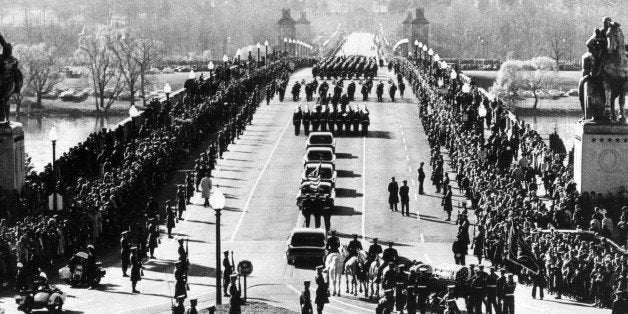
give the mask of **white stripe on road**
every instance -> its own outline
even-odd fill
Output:
[[[152,307],[158,307],[165,306],[168,304],[172,304],[172,300],[171,302],[164,302],[156,303],[149,305],[145,305],[125,310],[117,311],[112,314],[131,313],[140,310]],[[209,294],[213,294],[216,290],[214,289],[207,292],[205,292],[189,296],[188,297],[189,299],[198,298],[201,296]],[[203,302],[198,302],[201,303]]]
[[[266,162],[254,184],[252,188],[248,198],[243,208],[238,222],[236,226],[230,239],[230,242],[233,242],[241,225],[243,221],[244,216],[247,211],[253,196],[258,185],[274,154],[284,134],[290,125],[292,120],[288,120],[282,132],[276,142]],[[302,100],[299,104],[301,105]]]
[[[412,170],[410,166],[408,166],[408,171],[411,172],[412,172]]]
[[[403,142],[406,143],[406,141],[405,137],[402,137]]]
[[[421,243],[425,243],[424,234],[420,234],[421,242]]]
[[[415,183],[414,179],[411,179],[411,182],[414,187]]]
[[[417,194],[414,194],[414,200],[417,201],[418,201],[418,199]]]
[[[408,155],[406,155],[406,156],[407,161],[411,160],[410,159]]]
[[[402,131],[401,130],[401,135],[404,136],[404,132]]]
[[[365,188],[366,184],[365,185],[366,177],[366,137],[363,137],[363,166],[362,179],[363,177],[362,184],[362,219],[361,223],[362,241],[365,241],[365,220],[366,208],[365,204],[366,192]]]
[[[427,262],[431,264],[432,262],[428,255],[427,254],[426,252],[424,255],[426,259]]]
[[[404,145],[404,150],[407,151],[408,149],[407,145]]]

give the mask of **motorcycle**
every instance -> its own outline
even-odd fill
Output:
[[[61,312],[64,303],[66,299],[66,294],[54,286],[47,287],[39,287],[36,291],[28,290],[21,290],[16,298],[16,302],[18,305],[18,310],[28,314],[34,310],[46,308],[49,312]]]
[[[65,282],[74,287],[82,285],[94,286],[99,284],[102,278],[105,276],[106,272],[103,267],[101,262],[96,262],[92,274],[87,274],[87,262],[88,254],[84,252],[78,252],[70,259],[70,264],[64,267],[59,270],[59,277],[65,280]]]

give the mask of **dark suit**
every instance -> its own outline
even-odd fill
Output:
[[[422,167],[420,167],[418,172],[419,172],[418,178],[419,184],[419,194],[423,195],[424,193],[424,186],[423,186],[426,176]]]
[[[395,181],[389,183],[388,188],[389,195],[389,199],[388,201],[390,205],[390,209],[393,210],[393,204],[394,206],[394,210],[397,211],[397,205],[399,202],[399,195],[398,197],[399,188],[398,183]]]
[[[402,215],[408,215],[409,217],[409,187],[406,185],[400,187],[399,192],[402,210]]]

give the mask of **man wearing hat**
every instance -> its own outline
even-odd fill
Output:
[[[407,284],[407,277],[403,270],[404,265],[402,264],[394,267],[395,271],[394,275],[395,279],[395,307],[398,312],[402,313],[405,306],[406,300],[404,290]]]
[[[515,305],[514,292],[516,288],[516,283],[513,279],[513,274],[508,274],[506,283],[503,288],[503,294],[504,292],[503,301],[503,307],[502,314],[514,314],[515,310]]]
[[[381,245],[378,244],[378,238],[373,238],[373,242],[369,247],[368,252],[367,250],[368,255],[367,260],[365,264],[364,271],[366,274],[369,271],[371,263],[379,258],[379,254],[383,253]]]
[[[336,230],[331,230],[331,236],[328,238],[326,246],[326,251],[327,249],[328,254],[333,253],[339,253],[340,244],[340,240],[339,239],[336,235]]]
[[[376,314],[388,314],[392,313],[393,308],[394,304],[393,289],[388,289],[384,290],[384,295],[378,302],[378,304],[376,308]]]
[[[300,303],[301,313],[304,314],[312,314],[313,312],[310,291],[309,292],[310,285],[310,281],[304,281],[304,288],[300,296]]]
[[[417,307],[420,313],[423,314],[427,311],[427,303],[429,296],[432,292],[433,288],[433,284],[429,275],[427,272],[427,266],[418,268],[419,273],[418,277],[416,281],[416,285],[417,293],[416,291],[417,301]]]
[[[389,195],[388,202],[390,206],[390,210],[393,211],[397,211],[397,205],[399,201],[399,197],[398,195],[399,191],[399,187],[397,182],[395,181],[395,177],[391,177],[391,181],[388,185],[388,189]]]
[[[460,313],[460,310],[458,308],[456,301],[457,297],[456,296],[455,290],[456,286],[454,285],[448,285],[447,288],[447,292],[443,297],[441,303],[442,306],[445,307],[445,313]]]
[[[128,238],[129,231],[125,231],[121,233],[120,246],[121,247],[120,251],[121,265],[123,276],[124,277],[128,277],[127,272],[128,267],[130,262],[131,244]]]
[[[230,306],[229,313],[232,314],[237,314],[241,313],[241,307],[242,301],[240,297],[241,292],[238,288],[237,284],[237,280],[238,276],[234,274],[230,276],[229,294],[230,296]]]
[[[358,239],[358,235],[356,234],[352,234],[353,240],[351,240],[347,246],[347,250],[348,254],[345,258],[343,262],[343,266],[345,265],[346,263],[351,257],[358,256],[359,251],[363,249],[361,243]],[[343,271],[344,271],[344,267],[343,267]]]
[[[179,258],[177,259],[183,263],[183,265],[182,265],[186,271],[189,264],[187,251],[183,244],[185,240],[183,238],[179,238],[177,239],[178,243],[178,252]]]
[[[484,299],[485,291],[485,281],[484,276],[485,274],[483,270],[483,265],[478,265],[478,267],[475,271],[475,275],[470,279],[471,283],[471,292],[470,290],[471,295],[470,299],[471,301],[471,305],[473,308],[473,312],[478,313],[478,314],[482,313],[482,304]]]
[[[381,275],[381,272],[385,266],[391,263],[395,266],[398,262],[399,257],[397,251],[393,246],[394,243],[392,241],[388,243],[388,248],[383,251],[382,258],[384,262],[380,267],[378,270],[378,275]]]
[[[229,251],[227,250],[223,252],[224,257],[222,261],[223,271],[223,288],[224,296],[229,296],[228,291],[228,283],[229,285],[231,275],[234,273],[233,265],[231,265],[231,263],[229,259]]]
[[[499,311],[497,312],[501,313],[503,309],[504,291],[504,286],[505,286],[507,282],[506,271],[504,268],[499,268],[500,275],[496,282],[497,309],[498,307]]]
[[[419,192],[420,195],[424,195],[424,181],[426,177],[424,170],[423,171],[424,162],[421,162],[418,171]]]
[[[131,250],[130,262],[131,264],[131,273],[130,280],[132,283],[132,293],[139,293],[139,292],[136,288],[137,282],[141,280],[141,269],[143,268],[141,260],[138,256],[137,254],[138,248],[136,247],[132,247]]]
[[[413,283],[409,283],[406,288],[406,305],[407,313],[410,314],[416,314],[417,310],[417,297],[415,293],[416,287]],[[413,271],[412,269],[411,272]]]
[[[178,185],[177,188],[177,194],[176,192],[177,202],[178,218],[183,220],[182,215],[183,213],[186,209],[187,198],[185,188],[184,190],[184,185]]]
[[[409,188],[407,184],[407,180],[403,180],[403,184],[404,185],[399,188],[399,193],[401,205],[401,210],[402,216],[409,216]]]
[[[190,307],[186,312],[186,314],[198,314],[198,312],[196,308],[198,301],[198,299],[194,298],[196,299],[190,299]]]
[[[315,300],[315,304],[317,305],[317,314],[323,314],[324,305],[329,302],[329,284],[325,280],[323,276],[323,270],[324,266],[321,265],[316,267],[317,273],[315,279],[315,283],[317,284]]]
[[[490,273],[485,278],[486,290],[486,294],[485,292],[486,298],[485,305],[487,313],[491,314],[494,308],[495,314],[500,312],[496,299],[497,295],[497,282],[499,278],[495,272],[495,267],[491,266],[490,269]]]
[[[172,201],[168,200],[166,202],[165,211],[166,209],[167,225],[166,223],[168,238],[172,238],[172,233],[171,235],[172,230],[175,226],[177,218],[176,212],[175,211],[172,205]]]
[[[186,204],[191,204],[190,200],[194,193],[195,189],[195,181],[193,171],[188,171],[187,175],[186,176]],[[211,146],[214,147],[215,149],[215,146]]]
[[[175,264],[174,277],[176,281],[175,286],[175,294],[174,292],[175,297],[183,296],[185,300],[187,296],[187,274],[183,266],[183,262],[179,261],[178,260]]]
[[[150,254],[150,258],[153,259],[155,258],[154,253],[156,247],[157,249],[158,245],[159,231],[156,218],[153,218],[149,220],[148,231],[147,246]]]
[[[186,297],[187,296],[181,295],[180,296],[176,296],[176,300],[177,304],[176,305],[172,305],[172,314],[185,314],[185,310],[184,301]]]

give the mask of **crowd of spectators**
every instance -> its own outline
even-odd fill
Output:
[[[610,307],[614,294],[626,299],[628,260],[625,251],[628,215],[628,198],[623,188],[619,194],[587,192],[579,193],[573,179],[573,160],[554,151],[545,143],[539,134],[507,111],[499,99],[492,99],[461,80],[460,76],[450,75],[451,69],[438,69],[432,76],[406,59],[397,59],[395,68],[408,78],[418,98],[422,121],[432,149],[437,152],[446,151],[450,158],[450,167],[455,174],[460,192],[468,200],[469,208],[475,211],[476,225],[482,244],[473,254],[486,256],[497,266],[503,266],[518,274],[520,282],[548,289],[557,299],[565,295],[580,301],[593,302],[600,307]],[[532,251],[532,264],[515,263],[518,259],[517,252],[513,252],[512,231],[516,230],[525,243]]]
[[[98,244],[102,247],[112,246],[118,242],[121,231],[130,231],[132,241],[142,251],[146,245],[148,220],[157,214],[147,212],[147,200],[158,193],[167,181],[169,171],[190,152],[191,148],[202,140],[210,139],[224,144],[219,145],[221,153],[252,117],[268,86],[286,78],[292,69],[312,65],[316,60],[290,57],[280,59],[260,68],[250,68],[244,63],[231,62],[216,68],[211,77],[187,80],[185,91],[166,100],[153,99],[141,116],[134,117],[114,130],[104,130],[94,133],[57,159],[54,170],[49,163],[41,173],[29,173],[22,191],[0,191],[0,280],[4,286],[10,286],[16,273],[18,262],[28,272],[45,267],[49,269],[57,259],[66,258],[90,244]],[[54,190],[59,196],[60,210],[52,211],[49,203]]]

